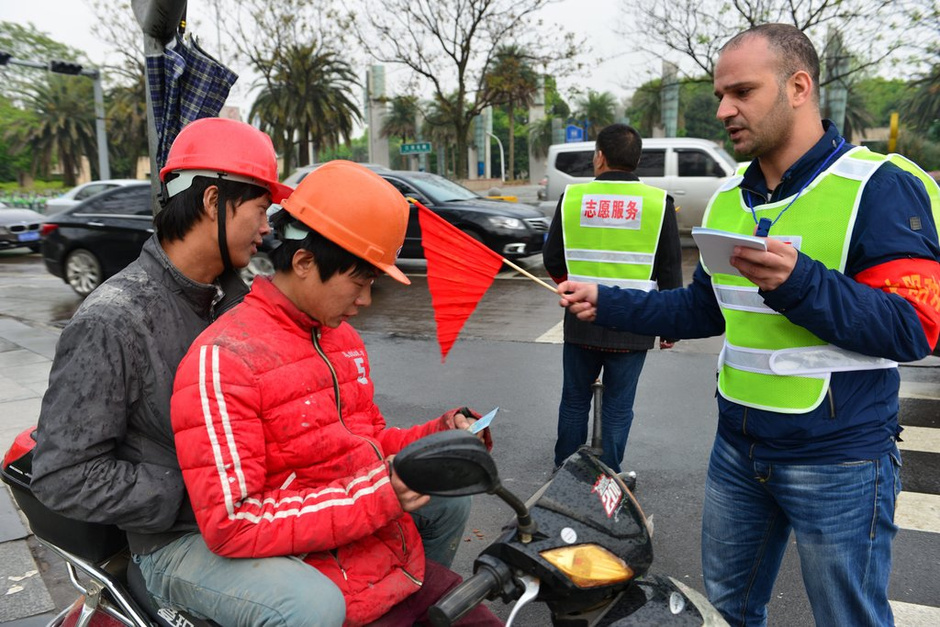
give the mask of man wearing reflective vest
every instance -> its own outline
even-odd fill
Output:
[[[589,183],[568,186],[558,204],[543,252],[545,266],[554,280],[596,281],[603,284],[646,291],[681,287],[681,250],[673,201],[664,190],[643,184],[634,173],[640,159],[642,142],[637,130],[623,124],[613,124],[601,130],[597,138],[593,164],[596,179]],[[620,472],[633,416],[633,404],[638,380],[648,351],[654,345],[655,337],[611,330],[578,319],[566,312],[564,322],[563,369],[564,375],[557,430],[554,463],[558,467],[586,441],[588,418],[593,394],[592,385],[603,370],[604,395],[602,409],[602,461],[615,471]],[[671,348],[672,341],[661,339],[660,348]]]
[[[705,486],[702,541],[703,568],[708,597],[732,625],[764,625],[767,619],[766,608],[791,531],[795,534],[804,581],[817,625],[892,625],[893,617],[887,596],[899,477],[898,362],[914,361],[929,354],[940,332],[940,248],[936,225],[940,209],[940,189],[917,166],[899,156],[882,156],[847,144],[831,121],[821,119],[818,94],[819,60],[810,40],[794,26],[765,23],[737,35],[722,47],[713,77],[718,111],[737,152],[755,158],[745,171],[716,193],[705,215],[706,227],[766,237],[766,251],[735,247],[729,262],[741,275],[712,273],[700,263],[688,288],[664,293],[644,293],[584,283],[561,283],[562,304],[580,318],[616,328],[688,338],[726,334],[719,365],[719,423]]]

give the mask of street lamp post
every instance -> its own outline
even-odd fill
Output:
[[[101,82],[101,72],[96,68],[84,68],[80,64],[72,62],[55,60],[44,63],[27,60],[15,59],[7,52],[0,52],[0,65],[8,64],[47,70],[56,73],[68,75],[82,75],[92,79],[94,87],[94,99],[99,169],[99,179],[110,179],[109,159],[107,147],[103,93]]]
[[[499,148],[500,154],[501,176],[501,182],[505,182],[505,170],[504,155],[503,146],[500,139],[494,134],[490,132],[485,133],[497,141]]]

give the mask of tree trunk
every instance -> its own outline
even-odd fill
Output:
[[[306,133],[302,133],[299,139],[298,145],[299,149],[298,160],[298,166],[304,166],[310,163],[309,155],[310,151],[309,139]]]
[[[283,144],[284,148],[282,156],[283,161],[284,175],[285,177],[292,173],[293,169],[293,147],[291,139],[291,131],[284,131],[284,140]]]
[[[468,168],[468,154],[467,156],[468,145],[467,136],[471,121],[467,119],[462,107],[455,117],[454,129],[456,132],[455,144],[456,156],[456,165],[454,175],[458,180],[470,178]]]
[[[76,164],[67,151],[60,149],[60,162],[63,172],[63,182],[65,186],[70,188],[75,186],[77,179]]]

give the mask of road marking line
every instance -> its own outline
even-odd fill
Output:
[[[935,383],[923,382],[909,382],[901,381],[899,395],[900,397],[909,398],[940,400],[940,385]]]
[[[563,343],[563,321],[560,321],[550,329],[534,340],[537,343],[549,343],[558,344]]]
[[[909,426],[905,426],[902,435],[903,441],[897,443],[900,450],[917,451],[935,453],[940,453],[940,429],[934,428]]]
[[[895,514],[895,523],[901,528],[918,531],[925,531],[935,533],[940,533],[940,495],[902,491],[898,496]]]
[[[891,600],[889,602],[894,613],[895,623],[897,627],[933,627],[940,624],[940,608],[914,604]]]

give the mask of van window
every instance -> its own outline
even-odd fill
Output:
[[[665,149],[653,150],[643,149],[639,164],[634,173],[642,179],[644,177],[661,177],[665,176]]]
[[[561,172],[573,177],[594,177],[593,159],[594,151],[571,151],[569,152],[559,152],[556,157],[555,168]]]
[[[675,151],[677,155],[678,171],[678,176],[683,177],[720,177],[724,176],[724,172],[712,156],[702,150],[694,149],[677,149]]]

